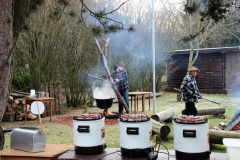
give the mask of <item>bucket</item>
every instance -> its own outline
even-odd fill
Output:
[[[223,144],[226,146],[227,152],[229,159],[230,160],[239,160],[240,154],[240,139],[234,138],[224,138],[223,140]]]

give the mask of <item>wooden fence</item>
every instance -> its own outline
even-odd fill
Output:
[[[42,91],[49,92],[49,96],[50,98],[54,98],[52,105],[52,115],[62,115],[63,113],[63,107],[64,109],[63,101],[62,90],[62,86],[61,82],[48,82],[44,83],[40,83],[40,91]],[[45,106],[45,111],[42,115],[42,117],[45,117],[50,116],[50,108],[49,104],[46,103]]]

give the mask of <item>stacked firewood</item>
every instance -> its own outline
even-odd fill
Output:
[[[5,113],[2,120],[3,122],[7,122],[20,121],[24,120],[25,114],[25,104],[26,104],[25,100],[29,93],[21,92],[12,92],[8,97],[6,109]],[[28,116],[27,114],[28,119],[34,120],[38,117],[30,113],[30,111],[27,111]],[[29,109],[29,104],[27,108]]]

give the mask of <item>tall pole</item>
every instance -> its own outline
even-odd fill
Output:
[[[155,22],[154,9],[155,11],[154,6],[155,0],[152,0],[152,52],[153,60],[152,58],[153,64],[153,109],[155,115],[156,113],[156,94],[155,79]]]

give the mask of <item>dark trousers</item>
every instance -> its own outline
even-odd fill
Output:
[[[126,90],[119,90],[119,92],[124,99],[129,109],[129,101],[128,96],[129,92],[128,89]],[[118,98],[119,110],[119,114],[122,114],[123,110],[123,105],[119,99]]]
[[[195,103],[193,102],[185,102],[185,111],[184,109],[182,114],[184,115],[188,115],[186,116],[191,115],[197,116],[198,114],[197,110],[195,106]]]

